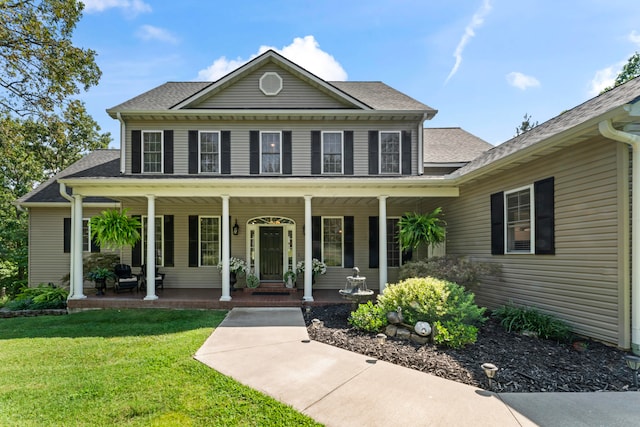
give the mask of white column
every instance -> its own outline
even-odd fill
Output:
[[[74,229],[74,225],[73,221],[75,216],[74,211],[75,202],[73,199],[70,203],[71,224],[70,227],[70,255],[69,259],[70,267],[69,290],[69,294],[68,299],[74,299],[75,289],[75,269],[74,254],[75,242],[74,238],[75,234]]]
[[[86,297],[83,293],[83,244],[82,240],[83,234],[83,215],[82,196],[77,195],[72,197],[74,198],[74,206],[72,210],[72,236],[71,253],[73,270],[71,286],[73,289],[73,295],[70,299],[85,299]]]
[[[144,298],[144,300],[156,300],[159,298],[155,293],[155,275],[156,263],[155,240],[155,195],[147,195],[148,204],[147,211],[147,225],[146,250],[147,248],[145,266],[146,264],[146,286],[147,294]]]
[[[221,229],[222,239],[222,252],[221,256],[222,260],[222,294],[219,301],[231,301],[230,290],[230,281],[229,260],[230,256],[229,219],[229,201],[230,197],[227,195],[222,195],[222,225]]]
[[[304,292],[303,301],[314,301],[312,293],[312,282],[313,278],[312,273],[312,260],[313,256],[312,247],[312,215],[311,204],[312,196],[308,195],[304,195],[305,203],[305,219],[304,228],[305,244],[304,261],[305,265],[304,278]]]
[[[379,273],[379,292],[383,293],[387,283],[387,225],[386,200],[389,196],[379,196]]]

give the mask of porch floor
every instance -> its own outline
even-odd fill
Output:
[[[220,301],[221,289],[180,288],[169,288],[155,291],[159,299],[150,301],[144,300],[147,292],[128,292],[117,294],[110,289],[103,295],[96,295],[96,290],[85,288],[86,299],[68,301],[68,310],[73,311],[92,309],[119,308],[162,308],[185,309],[230,309],[236,307],[300,307],[308,305],[315,306],[338,304],[350,304],[350,302],[342,298],[337,289],[321,289],[313,291],[314,302],[306,302],[302,300],[304,294],[303,290],[299,290],[295,293],[287,294],[253,294],[244,292],[240,290],[231,292],[231,301]]]

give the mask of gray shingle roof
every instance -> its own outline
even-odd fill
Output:
[[[107,110],[108,112],[141,111],[149,110],[152,111],[166,110],[203,89],[213,83],[210,82],[168,82],[146,92]]]
[[[458,127],[452,127],[448,128],[426,128],[423,130],[424,140],[424,163],[465,163],[471,161],[489,149],[494,148],[491,144],[464,130]]]
[[[376,81],[365,82],[345,81],[332,81],[327,82],[342,91],[366,104],[376,110],[428,110],[436,112],[434,109],[398,91],[382,82]]]

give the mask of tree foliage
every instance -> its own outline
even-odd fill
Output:
[[[613,86],[608,87],[604,89],[601,93],[608,91],[636,77],[640,76],[640,54],[636,51],[629,59],[615,79]]]
[[[524,114],[522,123],[516,129],[516,135],[514,136],[518,136],[532,129],[538,125],[538,121],[534,122],[531,120],[531,116],[526,113]]]

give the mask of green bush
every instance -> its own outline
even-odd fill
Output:
[[[529,331],[534,333],[541,338],[562,341],[567,341],[570,337],[570,328],[562,321],[550,315],[542,313],[534,308],[518,307],[512,304],[508,304],[500,307],[492,312],[493,316],[500,320],[501,325],[508,331],[518,332]]]
[[[467,289],[471,289],[479,283],[481,276],[489,276],[499,274],[499,266],[495,264],[472,261],[462,257],[448,256],[443,257],[435,257],[419,261],[415,261],[406,263],[399,269],[399,279],[402,280],[413,277],[433,277],[455,283],[464,287]]]
[[[434,329],[436,332],[434,336],[434,341],[436,344],[445,345],[457,349],[476,342],[478,329],[475,325],[468,325],[451,321],[443,321],[445,322],[436,321],[434,324]]]
[[[12,310],[41,309],[46,309],[65,308],[68,295],[68,290],[53,285],[41,284],[34,288],[27,288],[17,295],[15,299],[6,304],[6,307]]]
[[[357,311],[352,312],[348,320],[350,324],[358,329],[370,332],[376,332],[382,330],[388,323],[385,312],[380,305],[374,305],[370,300],[365,304],[359,304]]]
[[[5,288],[6,295],[9,299],[13,298],[20,293],[23,289],[27,288],[27,280],[18,280],[13,279],[0,282],[0,286]]]

